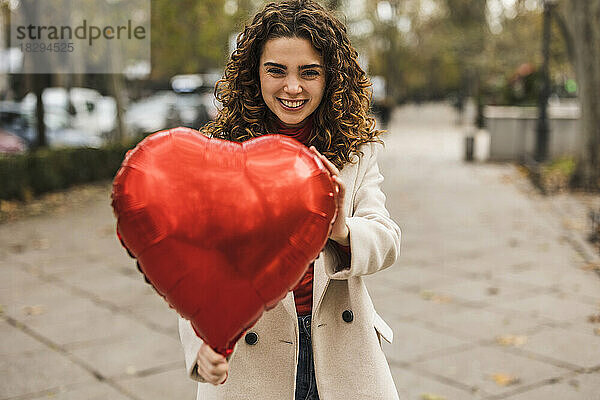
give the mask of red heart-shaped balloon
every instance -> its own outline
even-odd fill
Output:
[[[221,354],[228,354],[244,331],[255,323],[265,310],[272,308],[299,282],[310,262],[316,258],[326,241],[335,212],[334,187],[329,174],[319,159],[300,143],[288,137],[277,135],[266,135],[240,144],[217,139],[210,139],[189,128],[177,128],[150,135],[128,153],[113,182],[112,203],[117,219],[117,229],[126,247],[138,260],[142,271],[154,287],[179,314],[190,321],[197,335]]]

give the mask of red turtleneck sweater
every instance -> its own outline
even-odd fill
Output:
[[[312,313],[313,280],[314,274],[314,262],[311,263],[302,279],[293,290],[297,314],[300,316],[308,315]],[[286,127],[279,121],[277,121],[277,129],[279,134],[285,135],[293,138],[306,145],[308,144],[313,124],[313,118],[311,115],[303,126],[294,128]],[[350,254],[350,248],[347,246],[338,245],[339,249],[348,255]]]

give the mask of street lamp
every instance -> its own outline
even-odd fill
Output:
[[[558,0],[543,0],[543,26],[542,49],[543,61],[541,70],[542,78],[542,86],[539,97],[539,113],[537,129],[535,156],[535,161],[542,162],[548,158],[549,133],[547,105],[551,90],[550,85],[549,67],[550,45],[552,10]]]

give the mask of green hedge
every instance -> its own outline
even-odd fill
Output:
[[[63,189],[72,185],[113,178],[120,166],[127,151],[135,146],[136,142],[130,142],[125,144],[115,144],[100,148],[77,148],[43,149],[37,151],[19,155],[0,156],[0,198],[5,200],[16,199],[24,200],[32,196],[47,192]]]

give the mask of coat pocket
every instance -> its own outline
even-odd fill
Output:
[[[375,312],[374,323],[374,327],[377,333],[380,344],[381,344],[381,337],[387,342],[391,344],[393,341],[393,331],[385,321]]]

